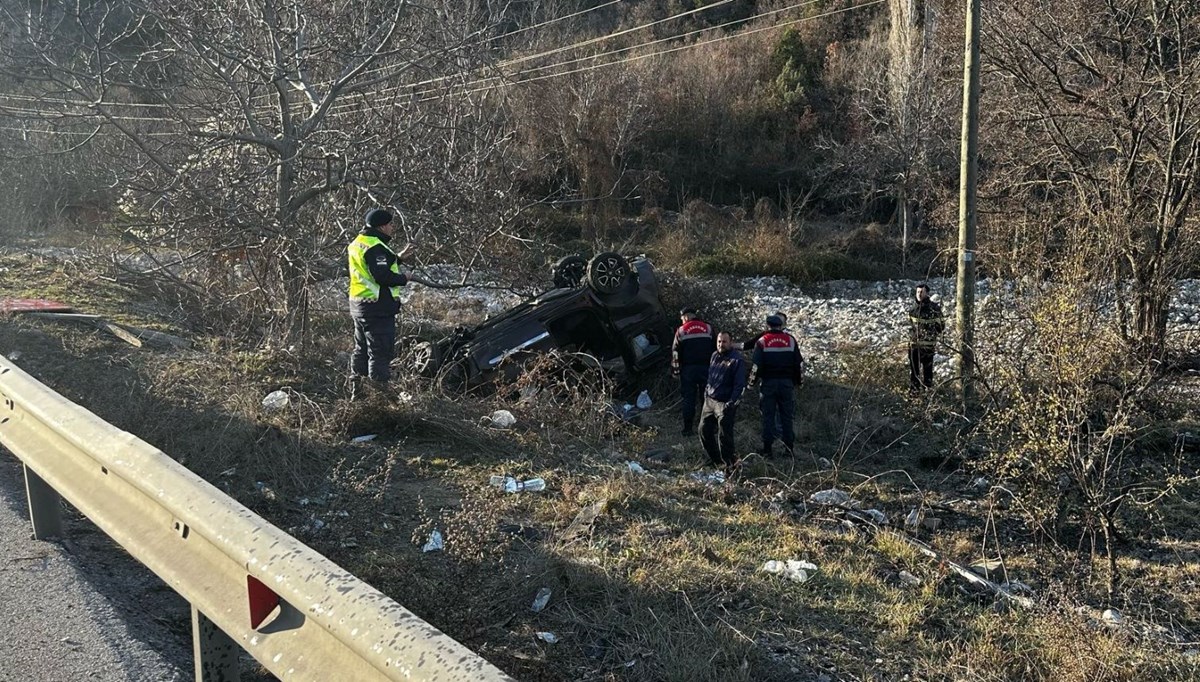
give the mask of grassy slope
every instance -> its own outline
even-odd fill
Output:
[[[954,436],[949,409],[938,402],[915,406],[890,389],[902,376],[898,358],[862,358],[860,377],[833,382],[817,377],[800,393],[801,456],[788,466],[752,461],[740,484],[713,488],[687,478],[702,460],[696,443],[677,436],[674,402],[665,378],[651,390],[660,400],[641,428],[619,425],[602,415],[602,396],[577,388],[563,389],[561,403],[546,393],[523,405],[502,395],[452,400],[411,383],[412,403],[347,404],[340,396],[337,353],[347,346],[336,319],[317,326],[332,331],[304,356],[246,352],[219,338],[203,338],[186,354],[133,348],[89,326],[0,318],[0,352],[20,351],[19,364],[63,394],[154,444],[522,680],[720,680],[913,679],[1194,679],[1198,669],[1159,637],[1103,627],[1073,611],[1079,602],[1102,606],[1102,563],[1038,544],[970,485],[970,475],[940,466]],[[1146,540],[1125,547],[1129,601],[1117,605],[1133,620],[1195,630],[1200,618],[1200,563],[1194,500],[1171,505]],[[1003,609],[897,539],[863,532],[835,511],[801,504],[811,492],[836,485],[896,518],[921,501],[943,526],[920,535],[951,559],[969,563],[1000,541],[1010,575],[1036,588],[1042,605],[1033,613]],[[36,258],[6,257],[0,263],[0,289],[8,295],[47,294],[130,323],[188,334],[152,305],[130,305],[138,294]],[[821,568],[809,583],[795,584],[757,571],[766,559],[807,559]],[[504,495],[486,486],[489,474],[546,477],[547,492]],[[293,404],[282,414],[263,415],[257,401],[279,386],[291,387]],[[503,432],[481,426],[480,417],[501,406],[515,411],[519,425]],[[652,476],[629,474],[622,463],[654,448],[669,452],[667,464],[641,460]],[[745,450],[756,444],[756,408],[744,409],[737,437]],[[447,552],[423,554],[419,546],[434,526],[446,534]],[[536,615],[528,607],[541,586],[554,590],[548,609]],[[591,527],[571,523],[590,504],[601,510]],[[347,435],[380,432],[374,443],[350,444]],[[536,631],[554,631],[562,640],[553,646],[536,640]],[[921,585],[907,588],[897,576],[904,569],[921,578]]]

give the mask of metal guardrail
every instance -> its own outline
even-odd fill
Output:
[[[447,682],[513,682],[512,678],[408,610],[246,508],[144,441],[107,423],[33,379],[9,361],[0,356],[0,443],[23,461],[34,536],[39,539],[60,534],[60,495],[192,604],[196,679],[208,682],[237,680],[239,645],[281,680],[333,681],[412,680]]]

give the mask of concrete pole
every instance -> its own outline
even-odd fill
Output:
[[[980,0],[967,0],[964,67],[963,116],[961,146],[959,234],[959,252],[957,286],[957,317],[963,409],[967,415],[974,396],[974,382],[975,360],[973,346],[973,325],[976,273],[975,257],[977,220],[976,199],[978,164],[978,114],[980,90],[979,56],[980,16]]]

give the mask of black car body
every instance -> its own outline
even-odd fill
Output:
[[[460,328],[439,341],[423,343],[416,356],[417,370],[425,376],[439,376],[456,387],[477,385],[501,376],[512,377],[531,353],[556,350],[594,359],[605,369],[616,374],[633,375],[668,362],[673,331],[660,299],[660,287],[651,262],[643,256],[628,261],[616,254],[606,253],[592,258],[584,272],[582,258],[565,259],[555,266],[556,287],[472,328]]]

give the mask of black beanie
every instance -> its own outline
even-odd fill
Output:
[[[393,215],[387,210],[380,208],[374,208],[367,212],[365,219],[366,223],[369,227],[376,228],[389,224],[393,221]]]

